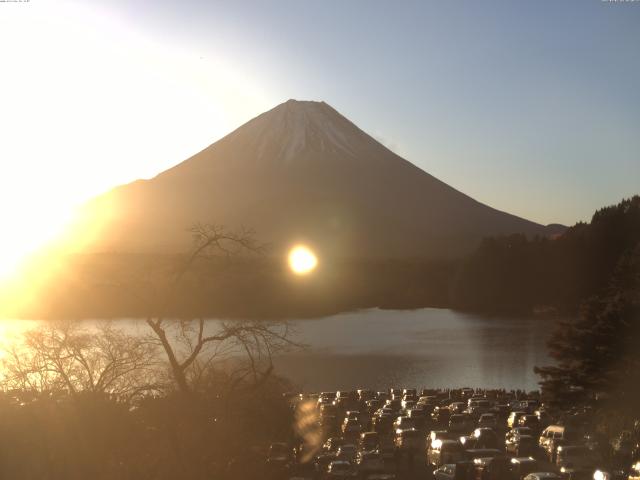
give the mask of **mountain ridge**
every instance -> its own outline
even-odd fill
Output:
[[[183,251],[189,247],[189,237],[185,229],[195,222],[224,224],[232,229],[241,225],[256,229],[258,240],[275,245],[274,253],[279,254],[296,242],[306,242],[325,255],[340,257],[422,257],[435,258],[459,256],[471,250],[483,236],[517,233],[544,236],[546,227],[485,205],[450,186],[388,149],[325,102],[301,101],[291,99],[256,117],[184,161],[148,180],[138,181],[118,187],[100,198],[111,204],[112,216],[103,224],[101,241],[93,245],[94,250],[145,251]]]

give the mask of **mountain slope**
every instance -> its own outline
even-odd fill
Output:
[[[307,242],[318,250],[320,255],[341,258],[367,257],[388,258],[416,257],[437,258],[457,256],[470,251],[483,236],[507,233],[545,234],[545,227],[486,206],[450,187],[387,149],[325,103],[289,100],[252,120],[191,158],[147,181],[138,181],[115,189],[95,202],[109,205],[110,215],[103,222],[101,236],[90,248],[95,251],[164,252],[184,251],[189,248],[190,236],[185,230],[195,222],[223,224],[232,229],[241,225],[254,229],[259,242],[272,244],[274,253],[279,253],[295,242]]]

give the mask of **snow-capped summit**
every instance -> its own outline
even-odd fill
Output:
[[[304,241],[315,247],[321,256],[394,258],[403,257],[441,258],[460,255],[472,250],[483,236],[508,233],[545,234],[544,227],[484,205],[445,184],[389,150],[324,102],[290,100],[260,115],[192,157],[148,181],[140,181],[114,189],[99,200],[109,201],[111,215],[93,250],[142,251],[183,251],[189,248],[191,239],[186,229],[195,222],[223,224],[231,228],[241,225],[255,229],[259,241],[272,244],[272,253],[280,253],[297,241]]]
[[[255,118],[231,134],[230,138],[249,143],[256,152],[255,160],[265,159],[270,162],[276,161],[288,164],[304,155],[305,150],[335,154],[345,154],[355,157],[368,140],[368,136],[352,123],[325,102],[290,100]]]
[[[325,152],[336,153],[340,152],[355,156],[357,152],[357,145],[361,141],[360,130],[326,103],[322,102],[289,100],[270,111],[260,116],[248,124],[251,134],[255,136],[257,142],[258,156],[262,157],[264,153],[274,141],[280,144],[281,150],[278,154],[278,159],[285,162],[293,161],[297,155],[307,148]]]

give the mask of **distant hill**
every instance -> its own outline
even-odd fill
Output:
[[[258,241],[272,245],[272,253],[279,254],[295,242],[303,241],[316,248],[320,256],[336,258],[453,258],[471,252],[484,236],[517,233],[532,235],[558,234],[558,226],[546,227],[489,207],[452,188],[389,150],[324,102],[290,100],[252,120],[189,159],[149,180],[142,180],[118,187],[92,202],[90,206],[108,206],[109,215],[100,220],[101,233],[89,248],[94,252],[172,253],[188,250],[191,239],[186,229],[196,222],[223,224],[229,228],[244,226],[255,229]]]

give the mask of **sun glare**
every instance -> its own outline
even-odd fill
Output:
[[[251,80],[250,76],[213,47],[195,54],[177,45],[160,43],[156,38],[139,32],[119,13],[101,7],[72,2],[34,2],[23,8],[4,8],[0,20],[0,53],[6,73],[0,93],[0,131],[4,133],[0,148],[0,210],[3,232],[0,242],[0,281],[13,277],[33,254],[65,232],[78,208],[91,198],[120,184],[152,176],[194,153],[223,134],[241,120],[249,118],[274,102]]]
[[[318,262],[315,254],[307,247],[299,244],[290,250],[288,258],[290,268],[295,274],[302,275],[312,272],[316,267]]]

